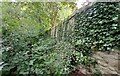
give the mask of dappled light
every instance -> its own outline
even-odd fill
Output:
[[[95,76],[102,76],[102,74],[112,74],[119,75],[119,60],[118,56],[120,52],[120,21],[119,17],[120,13],[120,3],[116,2],[89,2],[89,0],[80,0],[72,2],[67,1],[49,2],[31,2],[26,1],[20,2],[17,0],[12,0],[12,2],[2,2],[2,25],[0,30],[2,34],[0,42],[1,43],[0,47],[0,68],[1,76],[18,76],[20,75],[25,76],[29,75],[36,76],[59,76],[63,75],[72,76],[84,76],[88,75]]]

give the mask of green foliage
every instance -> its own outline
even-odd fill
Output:
[[[18,2],[12,3],[14,2],[9,2],[7,3],[3,2],[2,5],[2,23],[3,23],[2,27],[8,31],[9,29],[9,31],[14,30],[17,32],[23,33],[26,34],[33,35],[37,35],[42,33],[42,34],[48,30],[53,26],[58,24],[58,23],[64,19],[72,13],[72,9],[76,8],[75,7],[74,3],[72,2],[68,3],[62,2],[64,3],[60,2],[32,2],[34,3],[28,2]],[[71,13],[65,13],[69,11]],[[73,6],[74,4],[74,8]],[[63,14],[64,12],[64,16]],[[30,33],[28,32],[32,32]],[[16,29],[18,30],[15,30]]]
[[[96,3],[88,9],[84,10],[83,12],[79,13],[76,15],[75,30],[75,40],[74,38],[77,50],[82,51],[84,55],[90,55],[91,50],[97,51],[96,50],[104,51],[108,51],[112,49],[112,48],[116,46],[120,46],[119,43],[120,45],[120,25],[118,23],[118,14],[119,10],[118,3],[116,2],[111,3],[111,2],[106,3],[102,3],[98,2]]]
[[[43,39],[41,43],[40,41],[37,46],[35,43],[34,47],[35,46],[33,49],[34,56],[38,56],[37,60],[39,60],[37,61],[36,61],[37,63],[35,64],[41,64],[38,68],[39,69],[40,67],[42,72],[47,74],[51,73],[56,75],[57,73],[57,75],[64,74],[68,74],[69,70],[70,61],[70,57],[72,53],[72,49],[70,53],[69,51],[71,46],[69,46],[71,45],[64,42],[61,42],[56,44],[52,44],[54,41],[48,39],[44,41]],[[39,63],[38,62],[38,61],[41,62]],[[40,73],[39,71],[38,73]],[[43,67],[45,68],[42,68]]]
[[[53,26],[56,25],[65,18],[73,12],[71,12],[66,14],[66,11],[72,11],[71,9],[75,8],[74,3],[72,2],[68,3],[62,2],[19,2],[12,3],[14,2],[6,2],[8,3],[3,2],[2,5],[2,41],[2,47],[0,50],[3,50],[2,55],[2,61],[4,62],[3,64],[4,66],[2,70],[2,76],[9,75],[12,73],[19,74],[41,74],[45,75],[51,73],[49,74],[59,75],[65,73],[67,74],[69,72],[70,58],[72,51],[71,52],[67,52],[71,50],[70,48],[72,46],[68,43],[64,42],[57,43],[54,39],[51,38],[48,30]],[[63,7],[70,8],[66,10],[65,9],[65,8]],[[61,15],[63,13],[66,15]]]
[[[2,29],[3,36],[2,37],[3,41],[2,42],[2,46],[1,50],[3,50],[2,57],[3,62],[4,60],[4,66],[2,70],[2,74],[3,76],[8,75],[12,73],[19,74],[42,74],[46,76],[48,74],[54,75],[67,74],[71,71],[71,67],[75,67],[71,65],[71,59],[72,55],[75,55],[74,62],[78,64],[82,64],[86,65],[95,64],[96,62],[95,58],[90,57],[91,53],[91,50],[110,50],[115,46],[119,46],[120,42],[120,26],[118,23],[118,3],[99,3],[99,2],[94,5],[87,10],[83,11],[82,13],[78,13],[75,17],[75,28],[74,37],[73,34],[69,38],[74,38],[74,42],[70,40],[62,41],[59,42],[54,39],[51,38],[48,30],[66,17],[71,14],[71,12],[75,7],[74,3],[71,2],[67,4],[68,3],[60,2],[36,2],[30,3],[25,2],[21,3],[3,3],[3,15],[2,22],[3,20]],[[67,7],[67,10],[63,9]],[[69,22],[65,22],[66,25]],[[65,13],[69,11],[69,13]],[[71,43],[68,42],[70,41]],[[99,73],[98,71],[97,74]]]
[[[113,48],[118,47],[120,47],[120,27],[118,18],[119,14],[119,7],[117,2],[110,3],[112,2],[104,3],[98,2],[96,3],[87,9],[81,12],[78,12],[75,17],[75,30],[73,38],[74,39],[72,44],[75,46],[77,52],[78,52],[76,56],[77,58],[76,62],[79,64],[81,64],[86,65],[84,66],[91,68],[88,66],[94,65],[92,66],[96,67],[96,60],[92,57],[91,56],[94,50],[95,51],[108,51],[110,52]],[[96,70],[94,74],[96,76],[101,76],[101,74],[99,70]]]
[[[96,68],[94,74],[93,72],[93,76],[102,76],[102,75],[99,69]]]
[[[48,36],[43,36],[37,41],[36,42],[34,38],[34,36],[31,41],[31,38],[30,37],[26,39],[24,38],[25,39],[18,41],[17,39],[19,38],[14,38],[12,42],[15,43],[14,45],[10,47],[4,48],[3,56],[3,60],[5,63],[5,65],[2,71],[3,73],[3,75],[8,73],[9,75],[11,70],[12,69],[16,67],[17,67],[14,72],[16,74],[44,74],[42,75],[49,74],[59,75],[62,74],[68,74],[70,70],[70,57],[72,53],[73,55],[73,50],[71,50],[72,46],[68,43],[64,42],[55,43],[57,42],[53,39],[46,37]],[[20,36],[19,34],[18,36]],[[17,37],[16,35],[15,37]],[[26,41],[27,40],[29,41]],[[16,47],[18,48],[15,48]]]
[[[95,67],[96,63],[96,59],[92,57],[87,55],[88,56],[84,56],[83,53],[84,52],[79,52],[75,51],[77,52],[73,53],[75,55],[76,59],[77,66],[78,65],[80,65],[81,64],[86,66],[87,67],[91,65]]]

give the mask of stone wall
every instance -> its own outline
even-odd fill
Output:
[[[84,74],[86,74],[90,76],[92,76],[94,74],[100,72],[98,73],[103,75],[101,76],[107,76],[105,75],[110,76],[114,76],[111,74],[114,74],[116,76],[120,76],[120,55],[119,57],[120,53],[120,50],[116,50],[109,53],[107,52],[103,52],[97,51],[93,53],[93,57],[95,58],[97,63],[96,64],[95,66],[91,65],[89,66],[79,65],[78,64],[77,69],[79,69],[79,71],[80,71]]]
[[[93,56],[94,57],[96,58],[97,62],[97,66],[96,66],[100,71],[102,74],[119,74],[120,76],[120,59],[119,54],[120,56],[120,51],[116,51],[108,53],[106,52],[102,52],[98,51],[100,52],[95,52]]]

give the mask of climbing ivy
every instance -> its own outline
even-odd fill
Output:
[[[53,14],[54,12],[51,13],[51,11],[45,13],[43,12],[49,8],[44,8],[42,7],[37,3],[27,4],[27,6],[25,2],[25,4],[18,3],[19,5],[20,6],[16,6],[16,3],[12,3],[5,4],[13,8],[11,10],[14,10],[14,7],[16,7],[16,11],[12,11],[5,9],[9,11],[7,12],[5,13],[3,17],[3,37],[2,35],[3,41],[3,46],[1,50],[4,50],[2,56],[3,54],[2,59],[4,62],[4,66],[2,70],[3,76],[11,74],[11,73],[16,74],[44,74],[45,76],[48,74],[60,76],[58,75],[63,74],[67,74],[71,71],[70,67],[74,67],[70,64],[72,63],[77,64],[84,64],[86,65],[95,64],[96,60],[88,55],[91,55],[91,50],[109,51],[115,46],[119,46],[120,42],[120,26],[118,23],[118,11],[119,13],[118,3],[113,3],[107,2],[109,3],[103,3],[97,2],[92,6],[85,10],[81,12],[78,12],[75,16],[75,28],[74,35],[68,36],[68,30],[63,34],[66,38],[69,37],[68,39],[64,39],[64,43],[63,41],[58,42],[54,39],[53,39],[47,34],[46,34],[48,29],[50,28],[49,25],[49,20],[50,18],[51,24],[52,26],[57,23],[57,15],[54,17],[48,17],[47,13]],[[24,27],[19,25],[31,25],[27,28],[34,26],[32,25],[38,25],[34,28],[38,30],[36,35],[36,31],[34,35],[34,30],[29,28],[29,32],[24,32],[28,30]],[[58,34],[62,37],[62,32],[63,32],[68,28],[67,25],[69,22],[65,21],[67,22],[64,22],[65,26],[65,30]],[[18,7],[21,7],[22,12],[21,12],[20,17],[16,16],[16,12],[18,15],[20,10],[17,11]],[[40,12],[38,13],[43,15],[38,15],[34,12],[38,11]],[[55,6],[52,2],[50,5],[48,2],[48,5],[53,6],[51,5]],[[56,19],[56,23],[52,24],[55,18]],[[58,30],[58,31],[63,30],[61,26]],[[63,18],[61,14],[60,15],[60,19]],[[31,8],[27,8],[30,4]],[[40,6],[40,7],[41,7],[41,9],[36,8]],[[32,16],[31,12],[35,13]],[[51,8],[51,10],[56,10],[53,8]],[[60,41],[63,38],[59,38]],[[24,11],[29,14],[22,14],[26,13]],[[63,13],[66,12],[65,9]],[[22,31],[21,30],[20,32],[21,28],[23,28]],[[41,3],[41,5],[44,5],[44,4]],[[46,20],[46,17],[49,18]],[[43,11],[40,10],[44,9]],[[62,4],[65,5],[67,4]]]
[[[106,3],[98,2],[94,4],[94,5],[83,11],[78,13],[77,14],[75,18],[75,32],[74,34],[75,38],[74,36],[75,47],[76,47],[78,51],[82,51],[84,55],[89,55],[91,51],[92,50],[97,51],[95,50],[104,51],[109,51],[116,46],[120,46],[120,25],[118,23],[118,17],[119,7],[117,2],[108,2]]]

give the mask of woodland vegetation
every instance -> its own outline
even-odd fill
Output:
[[[51,36],[50,31],[52,27],[57,25],[62,22],[69,16],[74,12],[75,12],[77,8],[75,3],[73,2],[3,2],[2,5],[2,28],[0,31],[2,31],[2,48],[0,49],[2,52],[2,58],[1,62],[3,67],[1,71],[2,72],[2,76],[14,76],[12,75],[19,76],[21,73],[23,76],[27,74],[31,74],[35,76],[37,75],[40,76],[40,75],[44,76],[48,75],[55,76],[59,76],[62,74],[70,74],[70,73],[76,66],[81,64],[87,66],[96,64],[96,62],[95,58],[91,57],[93,49],[95,51],[111,51],[112,48],[120,46],[120,26],[118,23],[120,22],[118,16],[120,15],[119,10],[120,5],[116,2],[110,3],[101,3],[99,2],[93,5],[93,8],[91,8],[75,15],[75,31],[73,35],[74,38],[72,42],[66,41],[59,41]],[[98,72],[94,73],[98,75]]]

